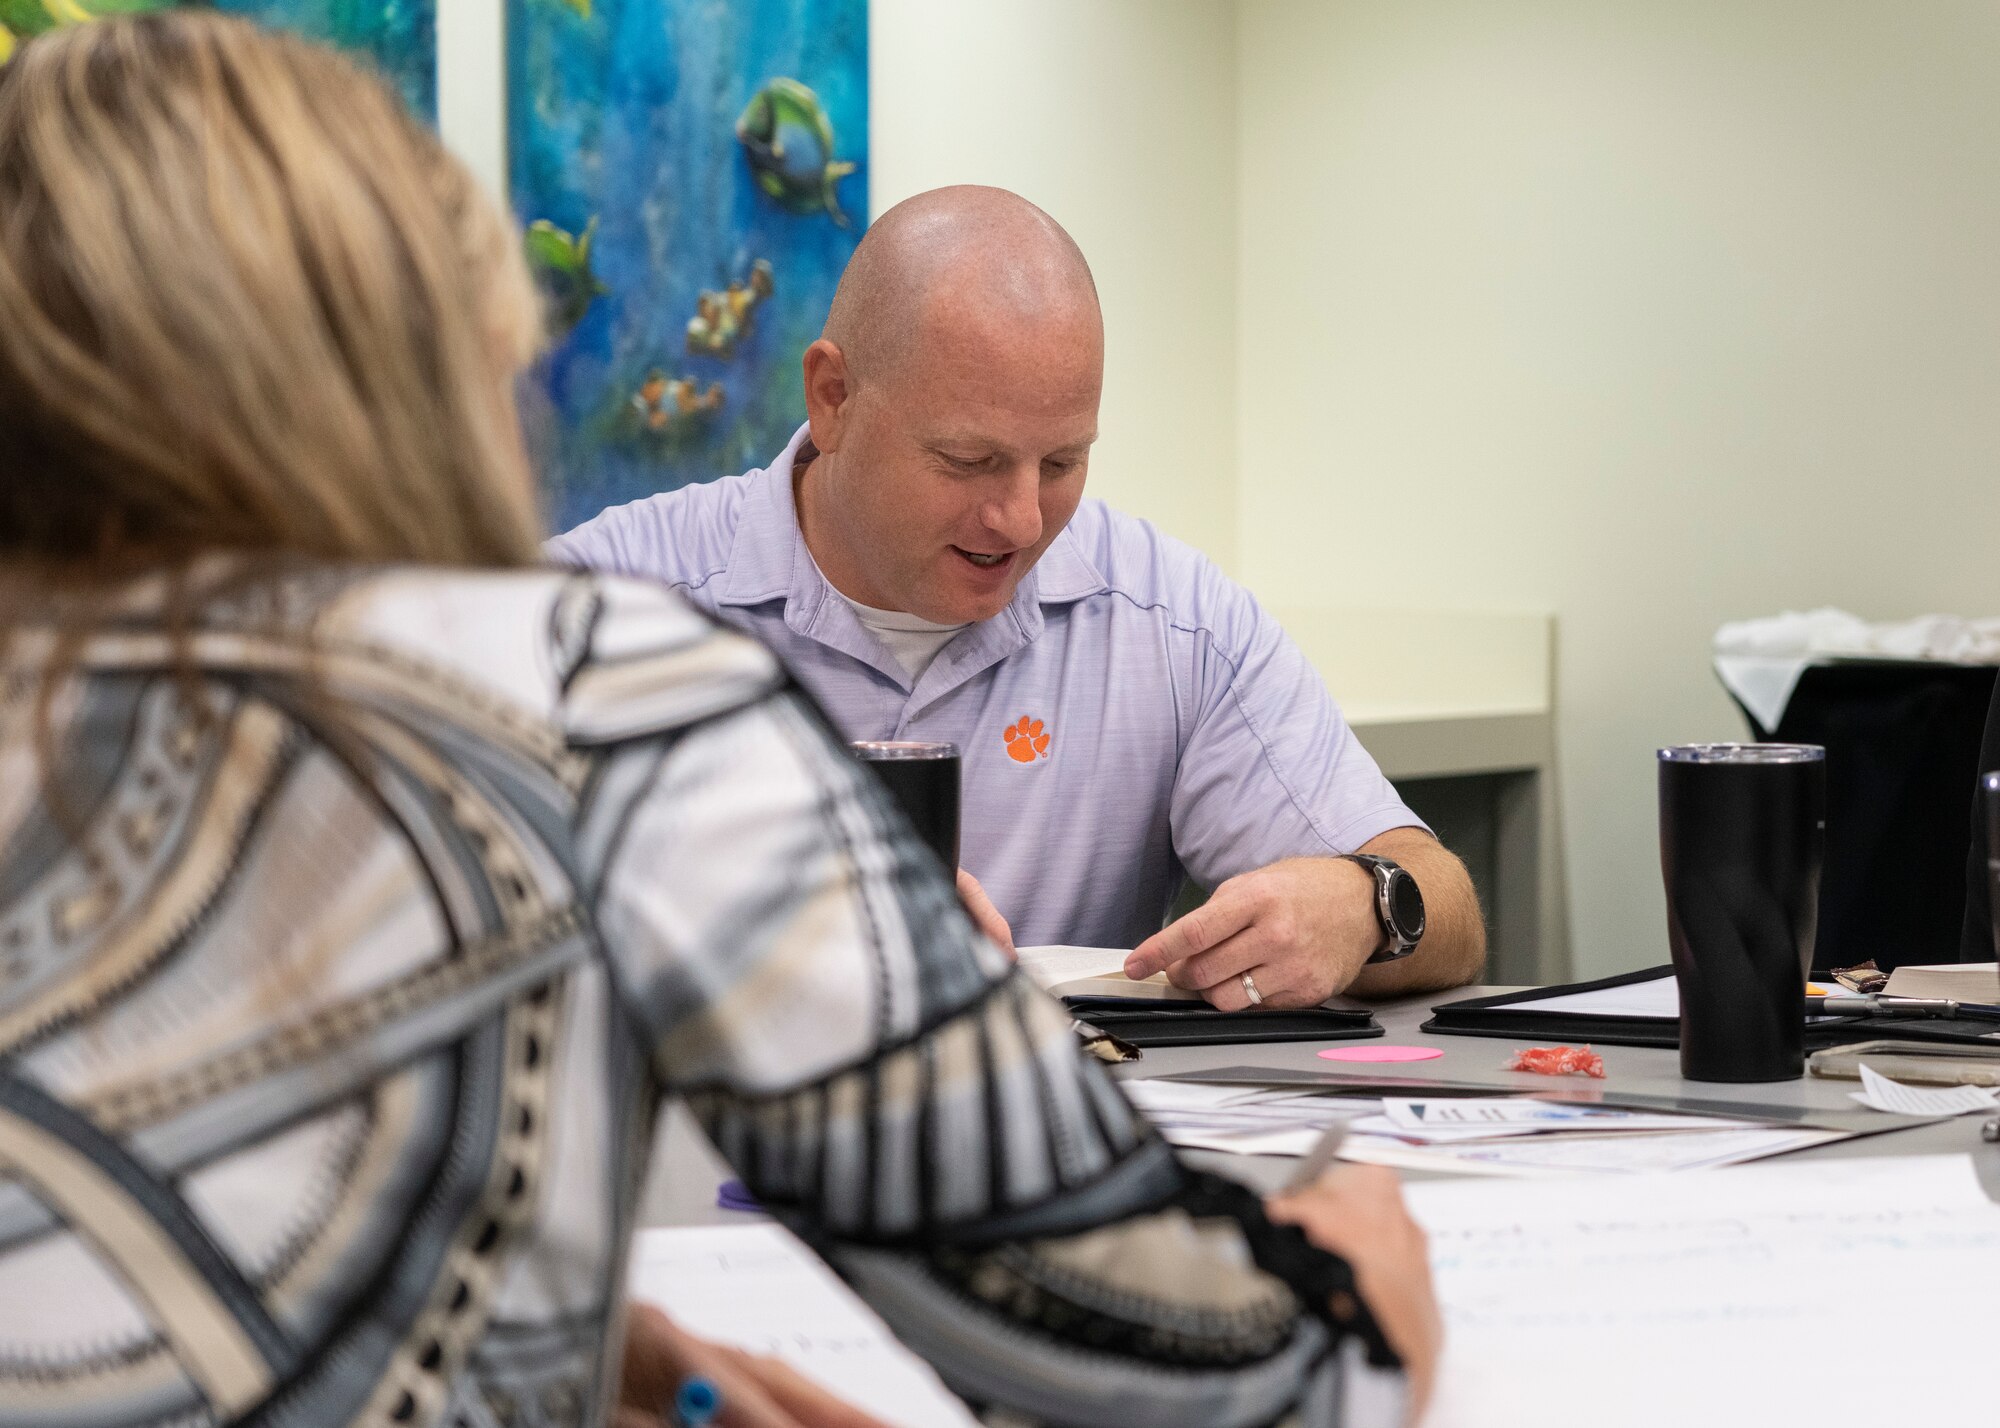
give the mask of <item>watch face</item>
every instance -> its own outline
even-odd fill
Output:
[[[1408,937],[1419,936],[1424,924],[1425,912],[1423,898],[1414,878],[1401,870],[1390,879],[1389,893],[1390,905],[1397,931]]]

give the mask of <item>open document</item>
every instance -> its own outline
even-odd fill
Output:
[[[1994,1284],[2000,1283],[2000,1209],[1984,1193],[1966,1155],[1836,1160],[1622,1179],[1613,1197],[1595,1180],[1527,1184],[1432,1181],[1405,1187],[1412,1211],[1428,1233],[1447,1336],[1438,1391],[1426,1428],[1547,1428],[1552,1425],[1683,1428],[1690,1424],[1805,1425],[1817,1428],[1982,1424],[1996,1420]]]
[[[1059,945],[1018,947],[1017,956],[1020,967],[1036,984],[1056,997],[1117,997],[1150,1000],[1199,1001],[1200,994],[1173,986],[1161,972],[1137,982],[1126,977],[1123,967],[1131,949],[1122,949]]]

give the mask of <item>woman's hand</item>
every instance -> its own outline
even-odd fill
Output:
[[[679,1329],[664,1313],[650,1305],[632,1303],[628,1308],[619,1404],[611,1428],[659,1428],[674,1421],[670,1416],[674,1396],[685,1379],[698,1373],[716,1386],[722,1405],[714,1428],[889,1428],[883,1422],[837,1399],[775,1358],[758,1356],[708,1341]]]
[[[1407,1211],[1395,1172],[1379,1166],[1340,1166],[1305,1190],[1275,1196],[1265,1202],[1272,1221],[1297,1225],[1315,1245],[1344,1257],[1354,1269],[1357,1286],[1391,1346],[1405,1362],[1411,1393],[1409,1423],[1419,1422],[1433,1387],[1444,1332],[1429,1267],[1427,1237]]]
[[[1009,926],[980,884],[970,873],[961,868],[957,872],[957,888],[961,901],[977,928],[1012,958],[1016,951]]]

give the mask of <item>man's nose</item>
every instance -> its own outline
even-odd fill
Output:
[[[1039,539],[1042,527],[1040,504],[1040,474],[1038,468],[1009,471],[1000,490],[994,493],[983,513],[985,523],[992,532],[1016,549],[1031,546]]]

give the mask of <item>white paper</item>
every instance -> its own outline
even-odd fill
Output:
[[[1558,1011],[1570,1014],[1659,1018],[1678,1018],[1680,1011],[1677,980],[1670,973],[1651,980],[1585,992],[1550,996],[1511,1004],[1503,1010],[1537,1010]]]
[[[1545,1428],[1549,1425],[1615,1425],[1619,1428],[1800,1424],[1830,1428],[1991,1423],[1994,1416],[1995,1283],[2000,1281],[2000,1211],[1982,1193],[1966,1156],[1853,1159],[1623,1179],[1611,1195],[1600,1181],[1408,1185],[1410,1208],[1427,1230],[1448,1335],[1429,1428]],[[1858,1342],[1880,1373],[1826,1367],[1828,1352]]]
[[[1697,1170],[1761,1159],[1843,1139],[1835,1130],[1758,1128],[1675,1133],[1603,1134],[1548,1134],[1466,1143],[1410,1144],[1400,1139],[1352,1134],[1341,1148],[1340,1159],[1455,1174],[1513,1177],[1629,1176],[1652,1172]]]
[[[1043,945],[1017,948],[1018,963],[1031,979],[1044,990],[1064,982],[1086,978],[1116,975],[1122,977],[1124,963],[1131,949],[1120,949],[1061,945]]]
[[[1943,1117],[1989,1111],[2000,1105],[2000,1090],[1976,1086],[1926,1087],[1909,1085],[1882,1076],[1863,1061],[1859,1067],[1863,1091],[1850,1093],[1853,1099],[1875,1110],[1902,1115]]]
[[[1315,1148],[1324,1133],[1319,1130],[1230,1130],[1212,1127],[1172,1126],[1159,1128],[1162,1138],[1179,1147],[1242,1155],[1262,1155],[1304,1157]]]
[[[1170,1081],[1145,1078],[1121,1079],[1120,1088],[1137,1108],[1144,1112],[1208,1111],[1225,1106],[1269,1100],[1268,1090],[1255,1086]]]
[[[1382,1104],[1377,1098],[1298,1093],[1278,1088],[1219,1085],[1134,1078],[1120,1083],[1135,1105],[1172,1144],[1247,1154],[1303,1154],[1283,1147],[1302,1143],[1308,1150],[1322,1132],[1333,1124],[1378,1113]]]
[[[896,1340],[881,1321],[838,1277],[788,1232],[773,1224],[643,1230],[634,1241],[630,1290],[633,1297],[660,1306],[686,1329],[719,1342],[778,1357],[840,1397],[899,1428],[979,1428],[969,1411],[943,1385],[931,1368]]]
[[[1017,960],[1031,979],[1044,990],[1063,996],[1086,995],[1122,997],[1146,1000],[1200,1001],[1200,993],[1173,986],[1161,972],[1135,982],[1125,976],[1123,966],[1130,952],[1126,949],[1055,945],[1017,948]]]
[[[1562,1133],[1673,1133],[1750,1128],[1754,1123],[1732,1118],[1657,1113],[1617,1108],[1566,1104],[1519,1097],[1459,1099],[1383,1098],[1384,1116],[1398,1135],[1425,1141],[1475,1139],[1481,1136]]]
[[[1534,1124],[1472,1124],[1411,1126],[1400,1123],[1383,1114],[1360,1117],[1352,1123],[1352,1131],[1422,1144],[1442,1144],[1469,1141],[1481,1141],[1545,1133],[1550,1128]]]
[[[1740,1119],[1671,1114],[1544,1101],[1530,1098],[1463,1097],[1443,1099],[1383,1098],[1384,1113],[1399,1125],[1414,1128],[1449,1126],[1522,1126],[1554,1130],[1672,1131],[1745,1126]]]

